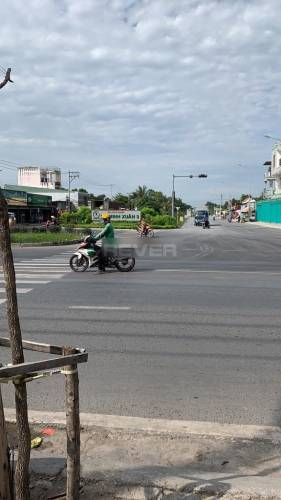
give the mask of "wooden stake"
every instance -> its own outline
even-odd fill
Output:
[[[67,500],[79,500],[80,496],[79,490],[80,488],[80,426],[79,403],[79,382],[77,364],[67,365],[64,369],[65,375],[65,389],[66,411],[67,452]],[[74,348],[64,347],[64,355],[70,355],[76,352]]]
[[[2,399],[1,390],[0,386],[0,500],[11,500],[10,487],[9,469],[8,452],[7,440],[4,415]]]
[[[3,270],[5,282],[6,294],[7,317],[11,344],[12,362],[15,364],[23,363],[24,361],[21,331],[18,312],[15,272],[11,245],[7,204],[1,189],[0,190],[0,249],[2,257]],[[21,382],[15,385],[15,400],[18,443],[18,457],[15,474],[16,500],[30,500],[29,487],[29,474],[30,444],[31,440],[28,422],[27,399],[26,384]]]

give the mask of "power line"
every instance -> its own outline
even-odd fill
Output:
[[[14,168],[1,163],[0,161],[1,168],[2,167],[4,169],[5,169],[15,172],[15,169]]]

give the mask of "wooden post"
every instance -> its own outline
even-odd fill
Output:
[[[0,250],[2,257],[3,270],[5,282],[6,294],[7,317],[11,344],[12,364],[24,363],[24,359],[21,332],[18,311],[16,285],[15,273],[10,238],[9,224],[7,203],[0,188]],[[19,381],[15,386],[15,399],[17,428],[18,446],[18,457],[15,474],[16,500],[30,500],[29,485],[29,471],[30,449],[30,431],[28,423],[27,398],[26,384]]]
[[[80,486],[80,426],[79,403],[79,382],[77,364],[67,365],[64,369],[65,375],[65,386],[66,418],[67,448],[67,494],[66,496],[67,500],[79,500],[80,496],[79,492]],[[76,352],[74,348],[64,347],[64,355],[70,355]]]
[[[1,390],[0,386],[0,500],[11,500],[10,487],[9,467],[7,439],[6,435],[5,422],[2,399]]]

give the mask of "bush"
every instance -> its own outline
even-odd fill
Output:
[[[170,228],[176,228],[177,226],[176,218],[169,215],[157,215],[153,217],[151,217],[150,222],[152,226],[153,227],[158,226]]]
[[[77,220],[77,212],[65,212],[60,215],[59,220],[62,225],[69,224],[76,224]]]
[[[145,220],[152,219],[150,218],[157,215],[155,210],[152,208],[148,207],[144,207],[141,211],[141,218],[142,216]]]
[[[92,221],[91,213],[91,209],[89,207],[85,206],[81,206],[77,212],[76,213],[76,218],[78,225],[79,223],[86,224],[90,224]]]
[[[31,232],[35,233],[46,232],[46,227],[42,226],[34,226],[31,228]],[[22,232],[21,230],[20,232]]]
[[[52,225],[54,226],[49,226],[48,230],[53,233],[56,233],[61,232],[61,227],[58,225]]]

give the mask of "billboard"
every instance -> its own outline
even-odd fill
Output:
[[[43,195],[31,193],[27,193],[27,202],[29,206],[40,207],[51,207],[52,205],[52,197],[47,195]]]
[[[136,210],[107,210],[109,211],[103,210],[93,210],[92,213],[92,219],[93,221],[98,220],[100,220],[103,213],[109,213],[112,221],[124,221],[135,222],[139,222],[141,218],[141,212]]]
[[[4,189],[3,192],[5,198],[7,202],[8,206],[19,207],[27,206],[27,193],[23,191],[9,190]]]

